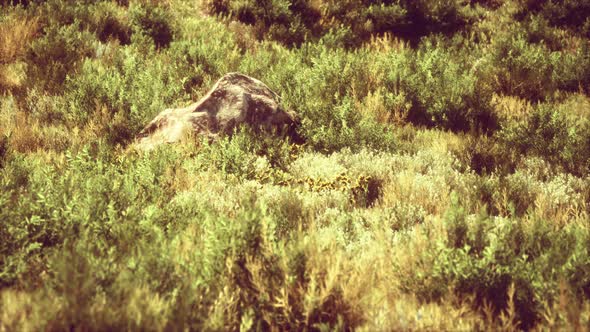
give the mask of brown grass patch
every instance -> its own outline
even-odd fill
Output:
[[[365,47],[369,48],[372,51],[383,53],[388,53],[393,51],[398,52],[405,50],[409,47],[407,42],[400,38],[396,37],[391,33],[388,32],[377,36],[373,35],[367,43],[365,43]]]
[[[9,17],[8,19],[0,23],[0,64],[8,64],[19,60],[25,53],[30,42],[36,35],[39,29],[38,18],[21,18]]]
[[[533,111],[533,107],[530,101],[514,96],[500,95],[495,95],[492,100],[495,107],[495,111],[501,121],[518,121],[526,119]]]
[[[38,152],[42,150],[49,151],[62,151],[76,142],[80,141],[77,129],[71,130],[62,125],[44,125],[36,118],[21,109],[15,104],[15,100],[11,96],[0,98],[0,137],[7,137],[9,145],[11,150],[21,153],[31,153]]]
[[[9,17],[5,20],[0,22],[0,90],[14,88],[19,86],[22,79],[23,68],[22,64],[15,63],[23,57],[26,51],[28,46],[39,30],[38,18],[23,18]]]

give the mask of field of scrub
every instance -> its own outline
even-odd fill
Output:
[[[358,330],[362,331],[589,330],[590,323],[590,4],[584,0],[430,0],[204,0],[30,1],[0,0],[0,331],[178,331]],[[142,152],[128,148],[142,128],[165,108],[186,106],[202,97],[227,72],[240,72],[261,80],[279,94],[283,107],[300,115],[302,144],[244,127],[217,141],[198,139]]]

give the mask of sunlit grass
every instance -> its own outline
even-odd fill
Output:
[[[289,7],[290,2],[220,1],[125,1],[84,4],[52,0],[21,6],[2,5],[0,24],[0,331],[122,330],[254,330],[467,331],[562,330],[583,331],[590,321],[590,230],[590,161],[588,78],[590,63],[585,54],[584,27],[551,20],[561,9],[544,0],[536,9],[521,1],[488,1],[470,5],[457,2],[399,1],[400,6],[361,0],[301,2],[301,8]],[[261,79],[281,96],[281,105],[300,114],[303,145],[243,128],[215,142],[190,135],[180,144],[160,146],[145,152],[136,149],[134,137],[161,109],[184,106],[202,97],[221,75],[237,70]],[[421,20],[427,25],[417,35],[407,32]],[[318,14],[317,25],[305,19]]]

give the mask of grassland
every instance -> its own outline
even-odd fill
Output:
[[[0,1],[0,331],[33,331],[318,330],[402,331],[541,330],[586,331],[590,330],[590,7],[587,1],[455,0],[334,0],[86,1],[52,0],[44,1]],[[186,105],[204,95],[219,77],[234,70],[259,78],[280,95],[283,106],[300,114],[303,145],[241,129],[231,137],[212,142],[198,139],[142,153],[129,148],[137,132],[164,108]]]

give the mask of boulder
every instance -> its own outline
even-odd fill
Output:
[[[190,135],[203,136],[214,139],[222,135],[230,135],[238,125],[246,125],[258,130],[285,133],[297,141],[295,129],[299,121],[296,115],[281,108],[278,101],[278,95],[260,81],[251,77],[238,73],[229,73],[222,77],[207,94],[199,101],[185,108],[166,109],[154,118],[139,134],[137,138],[137,144],[140,149],[151,149],[161,144],[177,142]]]

